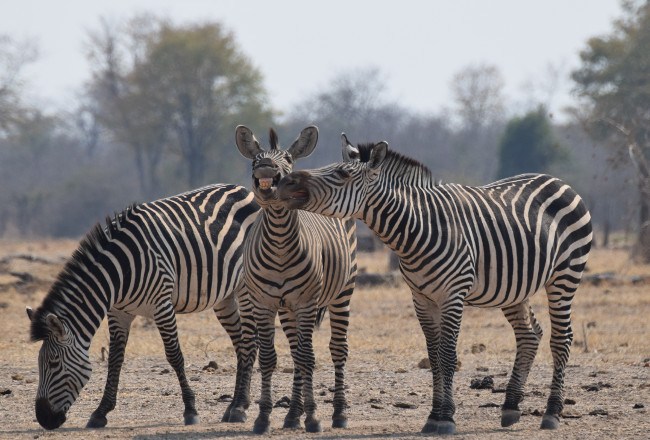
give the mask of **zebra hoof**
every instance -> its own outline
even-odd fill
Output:
[[[332,422],[332,428],[347,428],[347,421],[348,423],[347,417],[343,416],[339,416],[337,417],[333,417]]]
[[[107,425],[107,418],[104,416],[96,415],[92,414],[86,425],[86,428],[94,429],[103,428]]]
[[[454,422],[452,421],[438,421],[437,424],[437,434],[440,435],[451,435],[455,434],[456,430],[456,426]]]
[[[542,423],[541,421],[540,429],[551,430],[558,429],[560,424],[560,420],[558,415],[550,414],[544,414],[542,418]]]
[[[269,434],[270,432],[270,420],[267,418],[258,417],[255,421],[253,428],[253,433],[258,435]]]
[[[199,418],[197,414],[186,414],[188,415],[184,415],[184,424],[187,425],[194,425],[199,423]]]
[[[319,420],[315,419],[310,419],[312,420],[306,420],[305,423],[305,431],[308,432],[313,433],[322,432],[322,428]]]
[[[232,409],[232,402],[227,408],[222,417],[221,421],[222,423],[226,423],[229,422]]]
[[[426,423],[422,429],[421,432],[422,433],[428,434],[437,433],[438,423],[439,423],[437,420],[433,419],[428,419]]]
[[[242,423],[246,422],[247,418],[247,416],[245,410],[237,408],[232,408],[229,413],[229,417],[227,421],[227,422],[232,423]],[[224,416],[225,418],[225,413]]]
[[[520,421],[520,418],[522,414],[522,411],[513,409],[502,409],[501,426],[504,427],[508,427]]]
[[[300,429],[301,427],[301,422],[299,417],[297,418],[285,418],[283,426],[283,429]]]

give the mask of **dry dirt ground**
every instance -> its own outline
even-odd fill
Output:
[[[504,387],[514,358],[515,343],[512,331],[499,310],[466,309],[459,344],[460,367],[455,379],[457,439],[550,438],[600,439],[619,438],[650,438],[650,288],[647,281],[650,268],[631,264],[625,251],[596,250],[589,264],[589,273],[614,272],[614,279],[583,285],[574,303],[574,343],[566,378],[567,403],[559,432],[543,432],[538,429],[551,380],[551,359],[548,347],[549,326],[545,295],[539,293],[534,300],[535,311],[546,332],[529,379],[522,408],[525,414],[515,427],[501,429],[499,407],[505,395],[500,392],[470,389],[471,380],[492,375],[496,391]],[[37,360],[38,344],[28,343],[28,321],[24,311],[25,305],[38,306],[61,266],[77,244],[73,241],[0,242],[0,439],[30,438],[102,439],[107,438],[161,439],[257,438],[250,433],[258,407],[252,404],[245,424],[223,424],[219,420],[228,403],[222,396],[233,393],[235,355],[226,335],[211,313],[179,316],[179,332],[191,383],[196,393],[201,424],[187,428],[182,424],[183,409],[178,383],[165,360],[161,342],[154,325],[141,318],[135,320],[123,370],[117,407],[109,416],[108,427],[100,430],[84,430],[86,420],[99,402],[106,375],[106,362],[102,357],[102,348],[108,347],[108,333],[104,324],[96,335],[90,352],[94,370],[91,380],[69,412],[64,427],[51,432],[41,429],[34,417],[34,400],[38,381]],[[315,391],[324,433],[316,434],[281,430],[286,408],[273,409],[271,438],[417,438],[430,409],[431,374],[417,365],[426,355],[424,340],[415,317],[408,289],[403,285],[379,288],[358,288],[353,297],[347,377],[349,404],[349,429],[337,430],[330,429],[333,372],[328,351],[329,325],[327,318],[315,339],[316,354]],[[286,340],[279,330],[276,344],[279,351],[278,369],[274,377],[274,400],[290,394],[291,363]],[[385,271],[387,252],[361,256],[361,266],[370,271]],[[45,258],[44,262],[5,257],[22,254]],[[252,387],[253,401],[259,397],[259,374],[255,375]],[[218,363],[217,371],[202,370],[212,359]]]

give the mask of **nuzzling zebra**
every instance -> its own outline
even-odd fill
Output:
[[[550,342],[554,366],[550,395],[541,424],[542,429],[557,429],[563,404],[564,373],[572,339],[571,304],[586,263],[592,239],[590,215],[581,198],[565,183],[549,175],[527,174],[508,178],[480,187],[435,183],[428,169],[416,161],[389,150],[386,142],[353,147],[342,134],[343,147],[356,156],[366,157],[367,161],[333,164],[319,169],[294,172],[282,179],[278,186],[278,194],[288,207],[336,217],[353,217],[363,220],[399,257],[401,272],[412,293],[415,310],[424,333],[433,375],[432,410],[422,431],[426,433],[451,434],[455,432],[452,384],[457,359],[456,346],[464,306],[500,308],[515,331],[517,350],[512,374],[507,387],[501,422],[504,427],[516,423],[522,415],[518,405],[523,398],[523,388],[543,333],[529,303],[530,297],[542,287],[546,289],[552,326]]]
[[[306,412],[305,428],[309,433],[322,431],[316,413],[312,381],[315,362],[311,336],[326,307],[330,315],[331,337],[329,346],[335,369],[335,391],[333,406],[332,427],[343,428],[347,425],[344,373],[348,352],[347,334],[350,302],[356,275],[356,225],[353,219],[333,219],[309,213],[288,210],[276,199],[276,186],[279,180],[292,170],[294,160],[310,155],[317,143],[318,131],[314,126],[306,127],[288,150],[280,149],[275,131],[270,132],[270,149],[264,151],[250,129],[239,125],[236,130],[236,144],[241,154],[252,161],[253,193],[262,210],[251,230],[244,248],[243,282],[250,295],[259,337],[259,361],[262,377],[260,413],[254,424],[254,433],[267,433],[271,427],[269,418],[272,408],[271,381],[277,360],[274,346],[275,316],[279,313],[282,327],[288,339],[294,364],[294,379],[290,407],[284,422],[284,428],[299,428],[301,413]]]
[[[31,341],[43,341],[38,357],[39,381],[35,407],[37,420],[45,429],[55,429],[65,422],[67,412],[90,377],[89,346],[104,317],[108,317],[110,339],[107,380],[101,402],[90,418],[87,427],[105,427],[107,413],[115,408],[119,377],[131,324],[136,315],[153,318],[162,338],[167,359],[175,371],[182,390],[185,425],[198,423],[194,394],[187,380],[177,334],[176,313],[194,313],[212,308],[232,340],[238,358],[235,395],[223,418],[224,421],[244,421],[249,399],[250,372],[244,374],[245,369],[252,369],[256,354],[254,331],[249,322],[242,328],[237,298],[239,283],[244,237],[260,211],[249,190],[241,186],[216,184],[175,196],[132,206],[108,220],[106,226],[97,225],[83,240],[60,274],[39,308],[26,310],[31,322]]]

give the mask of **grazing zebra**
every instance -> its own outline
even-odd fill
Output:
[[[428,169],[416,161],[391,151],[385,142],[353,147],[342,134],[344,148],[356,156],[366,157],[367,161],[334,164],[315,170],[294,172],[282,179],[278,187],[278,195],[288,207],[336,217],[354,217],[362,220],[399,256],[401,273],[412,291],[415,310],[425,336],[433,375],[432,410],[422,431],[426,433],[450,434],[455,432],[452,384],[457,359],[456,346],[464,306],[501,308],[515,332],[517,352],[502,411],[502,427],[517,423],[521,414],[518,405],[523,398],[523,388],[543,333],[529,304],[529,298],[543,286],[547,292],[552,328],[550,343],[554,366],[550,395],[541,425],[542,429],[557,429],[563,404],[564,371],[568,360],[572,335],[570,314],[572,301],[586,263],[592,239],[590,215],[581,198],[565,183],[548,175],[530,174],[515,176],[481,187],[452,184],[436,185]]]
[[[344,428],[347,424],[344,371],[348,353],[347,333],[350,301],[356,276],[356,225],[353,219],[338,220],[304,212],[289,211],[276,199],[276,186],[278,181],[292,170],[294,160],[311,154],[317,142],[318,130],[314,126],[305,128],[287,151],[279,147],[276,132],[270,131],[270,150],[263,150],[251,131],[242,125],[236,128],[236,145],[243,156],[252,160],[253,193],[262,210],[251,230],[244,247],[243,280],[252,302],[259,339],[259,361],[262,377],[260,412],[254,426],[254,432],[259,434],[268,432],[270,427],[269,417],[272,410],[271,380],[276,364],[276,354],[274,346],[275,316],[279,313],[282,327],[288,339],[294,364],[294,379],[290,407],[284,422],[284,428],[299,428],[301,413],[306,412],[305,429],[309,432],[321,432],[320,422],[315,417],[316,404],[314,400],[312,380],[315,362],[312,344],[312,334],[326,307],[330,314],[331,331],[330,350],[335,369],[335,393],[333,405],[332,427]]]
[[[89,379],[91,368],[88,351],[93,337],[104,318],[108,317],[110,340],[107,380],[101,402],[90,418],[87,427],[104,427],[107,423],[106,414],[115,407],[120,371],[132,321],[136,315],[153,318],[162,338],[167,359],[176,372],[182,391],[185,425],[198,423],[194,394],[187,380],[177,334],[176,313],[193,313],[212,308],[232,340],[238,359],[235,395],[224,416],[224,421],[244,421],[249,397],[249,374],[243,374],[246,368],[252,369],[256,353],[253,328],[242,328],[237,298],[244,237],[257,216],[259,208],[250,192],[242,186],[216,184],[168,198],[132,206],[108,220],[106,227],[96,226],[81,242],[79,247],[67,263],[38,309],[26,308],[31,324],[31,341],[43,341],[39,354],[39,382],[35,406],[37,420],[45,429],[55,429],[65,422],[67,412]]]

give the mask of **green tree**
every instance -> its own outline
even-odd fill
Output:
[[[546,110],[542,105],[536,111],[530,112],[523,116],[514,118],[508,122],[499,146],[499,162],[498,177],[501,178],[522,173],[535,172],[546,172],[553,163],[563,156],[563,151],[555,140]]]
[[[249,125],[267,124],[272,117],[260,73],[238,49],[233,35],[227,32],[217,23],[181,26],[176,26],[164,20],[148,16],[141,16],[129,21],[122,30],[115,30],[104,22],[102,32],[93,35],[89,55],[94,67],[94,75],[89,90],[98,121],[108,129],[118,141],[130,147],[133,152],[144,195],[149,198],[157,194],[159,187],[159,170],[164,153],[176,152],[183,164],[185,181],[192,188],[216,179],[228,180],[234,177],[231,161],[234,127],[243,120]]]
[[[636,250],[643,261],[650,262],[650,176],[648,176],[648,164],[650,154],[650,3],[637,1],[623,1],[624,14],[622,18],[614,22],[614,29],[610,35],[592,38],[587,41],[587,47],[579,54],[583,65],[572,73],[572,77],[576,84],[576,90],[586,106],[582,118],[589,132],[596,138],[609,141],[612,146],[615,157],[621,158],[628,152],[636,165],[638,190],[640,195],[640,230],[638,243]]]

